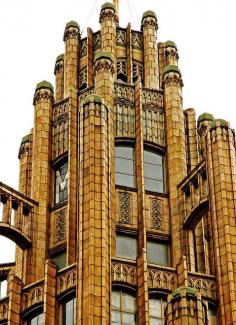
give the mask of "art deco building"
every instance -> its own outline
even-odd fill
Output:
[[[7,281],[7,293],[0,301],[0,324],[41,325],[75,325],[123,324],[177,325],[236,324],[236,170],[234,132],[226,121],[216,119],[210,114],[203,114],[196,120],[194,108],[182,109],[182,77],[178,65],[178,49],[173,41],[157,42],[158,19],[153,11],[143,13],[140,31],[120,27],[117,12],[118,3],[102,5],[99,19],[101,28],[97,33],[87,28],[87,37],[81,39],[79,26],[74,20],[67,24],[64,32],[65,52],[57,57],[55,67],[55,91],[49,82],[44,81],[37,84],[34,97],[34,125],[32,131],[22,139],[19,152],[20,168],[19,192],[0,183],[1,211],[0,234],[17,243],[15,263],[0,265],[0,281]]]

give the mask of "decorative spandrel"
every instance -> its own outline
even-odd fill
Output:
[[[126,192],[119,192],[119,203],[120,209],[119,218],[119,222],[126,224],[132,224],[132,196],[130,193]]]
[[[55,241],[58,242],[63,241],[66,237],[66,209],[64,209],[57,211],[55,214],[55,220],[56,224],[55,227]]]

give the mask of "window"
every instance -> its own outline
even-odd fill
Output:
[[[64,163],[57,167],[55,171],[55,204],[57,204],[67,200],[68,194],[68,162],[64,162]]]
[[[62,304],[62,325],[76,325],[76,298],[74,298]]]
[[[58,270],[60,270],[66,267],[66,252],[62,252],[62,253],[57,254],[53,256],[52,255],[52,260],[55,264],[57,266]]]
[[[121,290],[122,291],[113,291],[112,294],[112,325],[118,324],[121,325],[132,325],[136,324],[136,301],[135,297]]]
[[[135,260],[137,256],[137,240],[135,237],[131,237],[123,235],[117,235],[116,238],[116,256],[119,257]]]
[[[208,303],[208,320],[209,320],[208,324],[211,325],[217,325],[219,324],[218,319],[218,310],[216,305],[209,302]]]
[[[43,313],[38,314],[37,316],[35,316],[28,321],[27,325],[42,325],[44,324],[43,319]]]
[[[116,145],[115,150],[115,167],[116,185],[120,185],[128,187],[135,187],[135,176],[134,155],[134,147],[125,145]]]
[[[169,245],[165,243],[151,241],[147,241],[147,260],[149,263],[161,265],[169,265]]]
[[[164,170],[164,159],[163,155],[156,152],[152,150],[146,149],[144,151],[144,170],[145,186],[145,190],[162,193],[166,192],[165,191]]]
[[[150,298],[149,301],[149,311],[150,325],[164,325],[165,313],[165,308],[167,303],[165,299],[163,298]]]

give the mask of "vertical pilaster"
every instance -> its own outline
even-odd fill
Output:
[[[129,23],[127,27],[127,82],[130,84],[134,83],[133,82],[133,75],[132,58],[132,35],[131,24]]]
[[[156,15],[153,11],[148,11],[143,14],[141,28],[142,26],[143,40],[143,46],[144,68],[144,87],[149,88],[155,89],[159,89],[159,75],[158,56],[157,37],[157,33],[158,25]]]
[[[187,159],[187,163],[188,171],[192,170],[198,164],[199,160],[198,141],[196,125],[196,114],[194,108],[190,108],[184,111],[185,118],[186,132],[186,139]]]
[[[65,61],[64,65],[65,77],[64,96],[70,99],[69,114],[68,122],[69,120],[68,135],[69,140],[68,149],[68,206],[66,220],[67,254],[67,265],[70,265],[76,261],[76,248],[77,216],[77,212],[78,174],[78,139],[77,141],[78,133],[78,116],[77,112],[78,106],[78,71],[79,61],[78,63],[80,32],[77,22],[72,21],[67,23],[64,34],[65,50]]]
[[[170,213],[172,244],[172,263],[174,267],[182,255],[181,237],[180,234],[180,217],[179,215],[177,185],[186,175],[186,160],[184,115],[182,107],[182,82],[181,75],[178,68],[175,66],[167,66],[164,70],[163,74],[164,92],[164,107],[165,111],[166,133],[167,155],[168,186],[169,195]]]
[[[44,276],[44,271],[45,257],[47,252],[49,221],[49,213],[48,209],[51,199],[51,169],[50,165],[51,159],[51,143],[52,121],[52,106],[54,101],[53,88],[51,84],[45,81],[44,81],[36,85],[34,100],[35,111],[34,120],[33,150],[32,167],[32,198],[36,200],[39,204],[37,213],[34,214],[32,224],[32,230],[33,236],[32,241],[33,245],[32,252],[32,256],[29,256],[28,264],[30,281],[34,282],[40,279]]]
[[[31,196],[31,184],[32,162],[32,150],[33,134],[31,133],[23,137],[21,143],[18,157],[20,161],[19,187],[19,192],[27,196]],[[16,258],[15,275],[24,282],[26,281],[26,269],[24,269],[25,264],[27,257],[28,252],[21,249],[16,245]],[[23,232],[24,230],[24,225],[23,226]]]
[[[55,90],[56,90],[55,94],[55,98],[56,102],[59,101],[63,100],[64,96],[64,54],[62,54],[57,57],[54,70],[55,80]]]
[[[57,274],[56,267],[51,261],[52,260],[48,260],[46,261],[45,270],[45,279],[44,286],[45,284],[44,293],[44,312],[45,324],[48,324],[53,325],[58,324],[56,317],[56,278]]]
[[[149,308],[148,285],[148,281],[147,276],[148,272],[147,265],[147,255],[146,251],[147,247],[146,240],[146,230],[145,199],[144,178],[143,159],[144,155],[143,148],[143,135],[142,112],[142,86],[140,78],[136,83],[135,90],[135,98],[136,134],[135,156],[137,176],[138,202],[138,251],[137,266],[138,286],[137,293],[138,317],[138,324],[149,324]]]
[[[87,83],[88,87],[92,86],[94,83],[93,63],[93,32],[91,28],[87,28]]]
[[[77,320],[78,324],[90,325],[110,324],[111,270],[110,266],[111,260],[111,211],[110,207],[111,201],[111,196],[110,192],[111,182],[110,174],[111,162],[110,144],[109,123],[110,113],[103,100],[97,94],[86,97],[84,105],[80,109],[80,187],[79,192],[80,196],[79,235],[79,247],[80,251],[78,273],[78,315]]]
[[[230,128],[228,123],[223,120],[216,120],[211,123],[211,127],[206,136],[206,153],[209,190],[210,211],[212,220],[214,248],[217,281],[218,287],[219,308],[220,316],[219,314],[220,323],[228,325],[231,324],[236,324],[236,259],[236,251],[235,230],[236,224],[235,220],[236,210],[236,172],[235,149],[235,137],[234,133]]]
[[[22,323],[20,315],[21,313],[21,300],[22,284],[21,280],[15,276],[12,276],[9,283],[9,301],[8,320],[8,324],[11,325],[21,325]]]

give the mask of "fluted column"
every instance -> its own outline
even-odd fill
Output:
[[[186,128],[186,139],[187,159],[187,163],[188,171],[192,170],[198,164],[199,160],[199,155],[198,140],[196,124],[196,114],[194,108],[190,108],[184,111]]]
[[[52,114],[52,106],[54,102],[53,86],[48,82],[44,81],[36,85],[34,100],[35,111],[34,122],[33,148],[32,169],[32,198],[39,202],[38,212],[33,215],[32,226],[33,239],[32,240],[33,243],[32,254],[29,258],[28,262],[30,279],[32,282],[41,279],[44,275],[44,269],[45,259],[47,252],[49,221],[49,213],[48,208],[51,201],[51,150]]]
[[[67,23],[64,34],[65,49],[64,70],[64,94],[65,98],[69,98],[68,137],[68,205],[66,219],[67,256],[67,265],[73,264],[76,260],[76,246],[77,218],[78,172],[78,116],[77,112],[78,108],[78,66],[80,31],[79,26],[76,22],[72,21]]]
[[[143,46],[144,68],[144,87],[149,88],[155,89],[159,89],[159,74],[158,57],[157,36],[157,32],[158,26],[156,14],[152,11],[148,11],[143,14],[141,28],[142,26],[143,40]]]
[[[217,286],[217,293],[219,300],[219,318],[221,324],[236,324],[236,248],[235,235],[236,223],[235,219],[236,211],[236,183],[235,134],[226,121],[222,120],[216,120],[211,123],[210,128],[206,135],[206,154],[207,170],[209,189],[209,193],[210,213],[212,221],[213,241],[213,247],[215,258]]]
[[[167,161],[168,181],[168,186],[170,210],[171,233],[172,239],[172,262],[174,267],[182,255],[182,249],[180,233],[180,229],[181,219],[179,215],[178,200],[177,185],[186,175],[186,160],[185,137],[185,130],[184,115],[182,105],[182,81],[179,69],[175,66],[167,66],[164,70],[163,74],[164,94],[164,104],[166,128]]]
[[[55,99],[56,101],[60,101],[63,100],[64,96],[64,54],[62,54],[57,57],[54,70],[55,80],[55,86],[56,90],[55,95]]]

